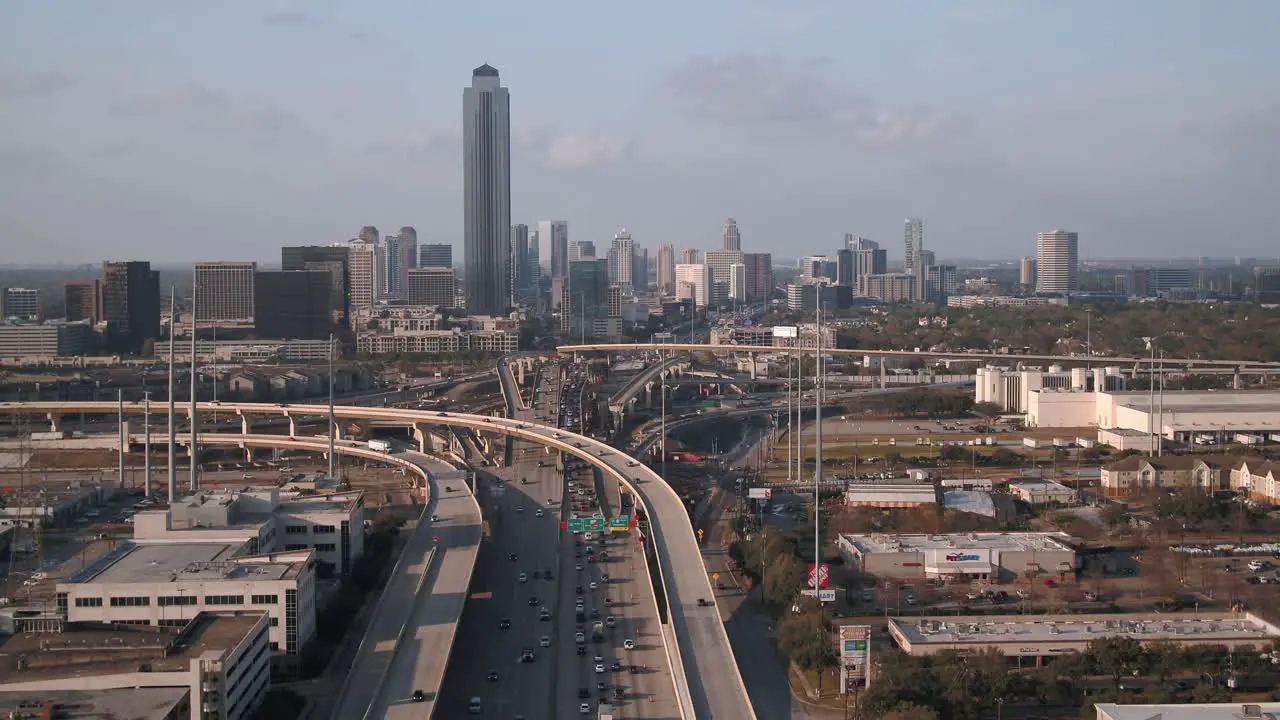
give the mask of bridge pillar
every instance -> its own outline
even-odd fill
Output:
[[[880,382],[880,389],[887,389],[887,372],[885,364],[886,358],[885,356],[879,356]]]
[[[1241,375],[1240,368],[1236,367],[1234,372],[1233,379],[1233,389],[1238,390],[1241,388]]]
[[[645,405],[647,409],[652,409],[653,405],[652,391],[653,387],[653,383],[651,382],[645,385]]]
[[[241,432],[245,435],[251,434],[251,424],[248,416],[242,412],[239,412],[241,423]]]
[[[291,413],[286,412],[285,415],[288,420],[289,424],[289,437],[296,437],[296,421],[294,417]]]
[[[62,420],[63,416],[59,413],[47,413],[47,417],[50,422],[50,432],[61,432],[62,428]]]
[[[245,457],[246,463],[252,465],[254,458],[253,449],[246,445],[244,447]]]

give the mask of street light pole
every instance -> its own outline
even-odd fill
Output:
[[[150,497],[152,490],[151,443],[150,416],[150,391],[144,392],[144,491],[146,497]]]
[[[195,492],[199,489],[198,468],[198,401],[197,397],[198,381],[197,338],[198,316],[197,279],[193,272],[191,345],[190,402],[190,491]]]
[[[820,531],[820,484],[822,479],[823,457],[822,459],[823,446],[822,399],[821,385],[822,369],[822,328],[821,285],[815,285],[816,297],[815,367],[815,444],[814,501],[814,592],[820,589],[821,548]]]
[[[171,503],[176,494],[177,475],[176,464],[175,371],[175,359],[176,291],[171,285],[169,344],[168,409],[168,431],[167,486],[168,498]]]
[[[328,449],[328,474],[330,482],[335,482],[335,464],[336,460],[335,447],[336,424],[334,406],[334,390],[335,386],[334,373],[334,359],[333,354],[334,336],[331,332],[329,339],[328,352],[328,406],[329,415],[328,422],[329,426]]]
[[[789,352],[786,356],[787,370],[787,381],[786,392],[787,406],[788,426],[791,426],[792,412],[792,358]],[[787,440],[787,480],[789,484],[793,480],[792,471],[793,462],[792,447],[792,440],[789,434]],[[795,426],[788,427],[789,432],[794,434]]]

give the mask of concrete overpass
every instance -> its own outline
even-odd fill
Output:
[[[649,520],[657,554],[658,580],[666,600],[667,622],[662,624],[662,640],[671,665],[683,718],[722,718],[730,720],[752,720],[755,716],[718,611],[713,590],[683,502],[673,489],[653,470],[601,441],[541,425],[503,418],[399,408],[339,406],[332,411],[338,419],[383,420],[403,421],[424,453],[430,449],[430,429],[442,426],[466,427],[481,433],[515,436],[585,460],[638,497]],[[293,429],[299,417],[328,415],[329,407],[322,405],[223,403],[198,405],[199,412],[231,412],[241,416],[243,433],[248,434],[254,417],[287,417]],[[0,403],[0,414],[22,414],[46,416],[54,426],[61,415],[82,413],[112,415],[118,411],[115,402],[56,402]],[[137,416],[146,412],[144,403],[125,404],[124,413]],[[152,415],[164,416],[167,410],[161,402],[151,405]],[[179,413],[189,413],[189,402],[174,403]],[[284,437],[285,441],[297,441],[296,437]]]
[[[670,369],[677,370],[681,367],[689,365],[690,361],[686,358],[678,357],[669,357],[649,366],[609,399],[610,410],[616,414],[624,411],[641,390],[656,379],[663,370]],[[663,348],[661,344],[652,347]],[[562,353],[567,348],[561,348]]]

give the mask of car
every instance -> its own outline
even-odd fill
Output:
[[[620,672],[622,669],[622,665],[619,660],[614,660],[611,665],[611,670],[614,672]]]
[[[412,702],[423,702],[426,700],[426,696],[424,692],[420,689],[415,689],[412,694]]]
[[[600,619],[600,611],[597,609],[593,609],[590,614],[592,620],[596,620]]]
[[[604,599],[604,604],[607,606],[611,606],[613,603],[612,598],[606,596]]]
[[[531,574],[532,579],[540,579],[541,573],[541,571],[537,570],[533,570]]]
[[[576,563],[575,566],[575,570],[579,572],[583,571],[583,565],[580,563]]]
[[[511,620],[508,618],[502,618],[499,623],[499,628],[505,630],[511,628]]]
[[[481,698],[477,696],[473,696],[468,703],[468,713],[474,715],[478,715],[482,713],[482,703]]]
[[[539,643],[542,648],[550,647],[551,643],[550,637],[543,635],[540,639]]]
[[[585,656],[586,650],[585,645],[579,645],[576,649],[576,654],[579,656]]]
[[[615,686],[613,691],[614,697],[620,699],[625,696],[625,689],[619,686]]]
[[[492,682],[497,682],[499,679],[499,673],[495,670],[490,670],[486,677],[487,681]]]
[[[551,569],[545,570],[543,575],[546,580],[552,580],[554,577],[553,573]]]
[[[575,588],[575,594],[579,595],[583,594],[584,590],[583,586],[581,585],[576,585]]]
[[[595,674],[603,674],[605,671],[605,667],[603,663],[595,663]]]
[[[606,682],[601,681],[596,682],[596,690],[601,693],[606,692],[607,688]]]
[[[604,622],[606,627],[612,628],[616,626],[616,618],[611,615],[605,618]]]
[[[624,640],[623,646],[625,650],[635,650],[635,644],[634,639],[628,638]]]
[[[601,573],[600,577],[602,582],[607,582],[611,579],[609,573],[605,572],[606,573]]]
[[[575,643],[581,644],[585,644],[585,632],[575,632]]]
[[[528,579],[528,573],[520,572],[517,579],[519,583],[527,583]]]
[[[525,506],[521,505],[515,508],[515,512],[518,513],[523,513],[524,511],[524,507]]]
[[[534,662],[536,656],[531,648],[523,648],[520,658],[520,662],[525,663],[529,663]]]
[[[539,603],[537,596],[530,596],[528,600],[528,605],[531,607],[537,607]]]
[[[519,560],[518,554],[514,553],[510,553],[509,555],[509,559],[511,562],[515,562]]]
[[[594,581],[593,581],[589,583],[588,587],[592,590],[596,590],[598,587],[598,583]]]
[[[544,516],[544,510],[540,508],[535,511],[535,516],[540,518]]]
[[[636,461],[631,461],[627,463],[627,467],[631,467],[633,468],[639,466],[640,463]]]

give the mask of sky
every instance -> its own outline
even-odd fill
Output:
[[[942,258],[1013,258],[1034,253],[1035,232],[1063,228],[1078,231],[1081,259],[1149,256],[1276,256],[1280,189],[1280,3],[1270,0],[1076,0],[1065,2],[994,0],[650,0],[641,4],[579,1],[335,0],[7,0],[0,22],[0,263],[94,263],[106,259],[279,261],[280,245],[343,242],[371,223],[386,232],[414,224],[421,242],[452,242],[462,256],[462,90],[476,65],[497,66],[512,98],[512,222],[567,219],[572,240],[607,241],[624,226],[642,246],[719,247],[725,218],[737,218],[745,250],[775,253],[775,263],[836,249],[847,231],[876,240],[900,261],[904,217],[924,218],[926,246]]]

